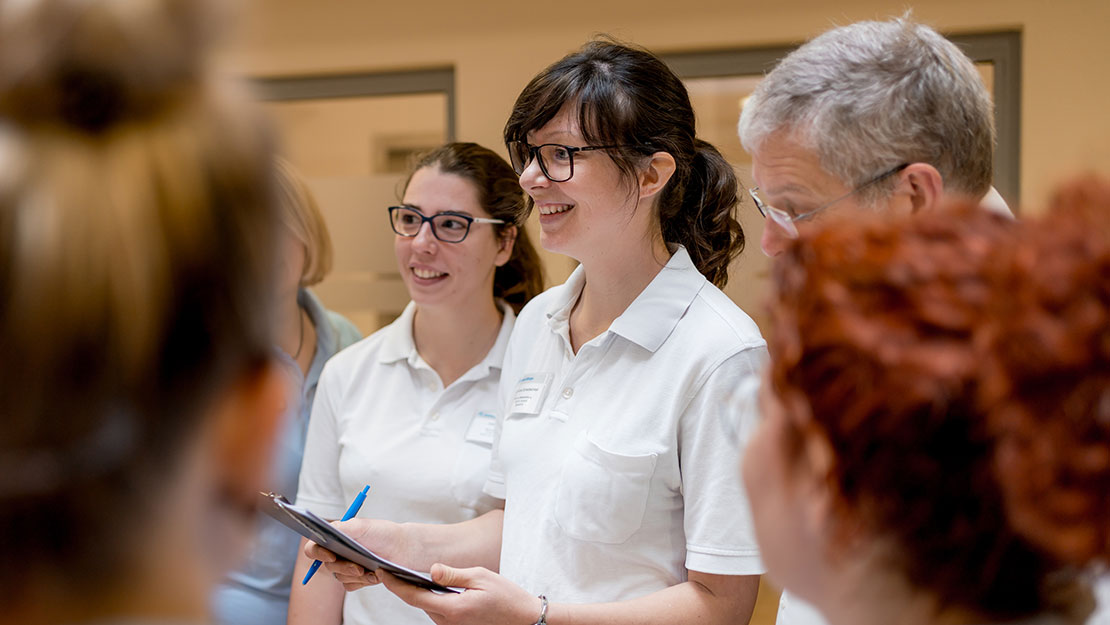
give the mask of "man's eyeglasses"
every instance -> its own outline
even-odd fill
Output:
[[[615,145],[575,147],[552,143],[533,146],[524,141],[512,141],[507,143],[511,164],[518,175],[522,175],[533,159],[537,159],[542,172],[551,182],[565,182],[573,176],[574,170],[574,155],[579,152],[613,149],[632,146]]]
[[[392,206],[388,209],[392,228],[396,234],[406,237],[416,237],[425,222],[429,222],[433,236],[442,242],[457,243],[462,241],[467,237],[472,223],[506,224],[504,220],[498,219],[474,217],[465,214],[452,212],[445,212],[430,216],[426,216],[414,208],[406,206]]]
[[[765,219],[769,218],[778,225],[787,236],[795,238],[799,235],[795,222],[805,220],[872,185],[907,168],[910,164],[904,163],[875,177],[851,190],[847,193],[816,208],[798,215],[793,215],[785,210],[773,207],[762,201],[758,194],[758,187],[752,187],[748,191],[761,214]]]

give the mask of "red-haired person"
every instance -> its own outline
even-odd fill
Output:
[[[903,624],[1080,623],[1090,610],[1089,575],[1110,553],[1107,531],[1110,526],[1110,269],[1109,202],[1095,221],[1059,211],[1047,220],[1024,225],[979,210],[838,223],[807,232],[785,251],[774,272],[772,364],[760,398],[765,419],[747,449],[743,467],[761,551],[772,577],[818,607],[833,625]]]

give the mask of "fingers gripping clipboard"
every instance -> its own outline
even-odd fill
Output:
[[[464,589],[443,586],[433,581],[429,574],[413,570],[394,563],[379,556],[307,509],[291,504],[285,497],[272,493],[261,493],[263,498],[262,511],[287,527],[340,557],[360,565],[369,571],[384,569],[402,580],[438,593],[459,593]]]

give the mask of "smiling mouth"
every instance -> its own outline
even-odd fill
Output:
[[[416,277],[423,279],[434,279],[446,276],[448,273],[413,268],[411,270]]]
[[[539,211],[541,215],[549,215],[567,212],[573,208],[573,205],[565,204],[552,204],[548,205],[542,205],[538,207]]]

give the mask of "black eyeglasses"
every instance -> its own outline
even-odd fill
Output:
[[[507,143],[510,160],[514,169],[518,175],[522,175],[524,171],[531,163],[533,159],[537,159],[542,172],[551,182],[565,182],[573,176],[574,170],[574,155],[579,152],[625,148],[651,149],[646,146],[628,146],[616,145],[576,147],[552,143],[533,146],[524,141],[512,141]]]
[[[466,214],[451,212],[445,212],[430,216],[426,216],[416,209],[408,206],[392,206],[388,208],[392,229],[396,234],[406,237],[416,237],[425,222],[429,222],[433,236],[442,242],[457,243],[463,241],[467,236],[472,223],[505,224],[504,220],[499,219],[474,217]]]
[[[906,163],[900,165],[881,174],[854,188],[849,192],[814,209],[798,215],[793,215],[786,211],[766,204],[758,195],[758,187],[751,187],[748,192],[764,219],[769,218],[778,225],[789,238],[798,238],[798,232],[795,222],[807,219],[841,201],[878,182],[907,168],[910,164]]]

